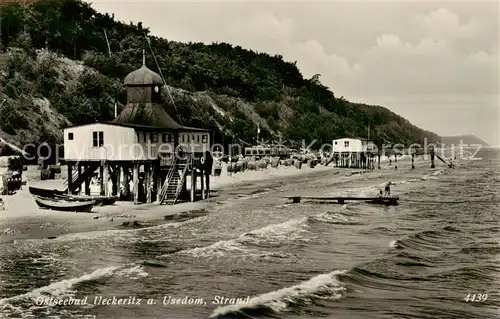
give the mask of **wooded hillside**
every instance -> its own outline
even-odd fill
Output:
[[[20,143],[61,142],[61,128],[70,125],[113,120],[113,106],[116,96],[122,108],[126,97],[122,81],[127,74],[141,66],[143,48],[147,53],[146,64],[150,69],[159,72],[145,37],[151,32],[141,24],[127,24],[116,21],[113,16],[98,13],[86,3],[75,0],[50,1],[45,0],[22,4],[1,4],[1,40],[4,53],[0,55],[0,84],[1,88],[0,133]],[[342,137],[367,137],[369,124],[372,138],[379,144],[386,142],[407,144],[441,140],[436,134],[418,128],[403,118],[383,107],[351,103],[335,96],[331,90],[320,83],[319,76],[305,79],[294,63],[287,62],[280,56],[261,53],[224,43],[181,43],[150,36],[151,46],[174,101],[174,106],[168,92],[164,89],[165,107],[170,114],[184,125],[212,128],[220,132],[220,137],[231,136],[251,143],[256,134],[258,124],[261,128],[261,138],[274,138],[280,135],[287,140],[318,139],[318,143],[330,143],[332,139]],[[104,29],[109,40],[111,55],[109,55]]]

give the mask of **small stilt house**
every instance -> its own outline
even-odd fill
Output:
[[[100,171],[101,195],[119,195],[122,200],[130,200],[136,203],[157,201],[163,204],[173,204],[180,198],[189,198],[192,202],[198,197],[197,180],[200,176],[201,186],[201,199],[208,198],[210,190],[210,178],[213,160],[211,154],[212,134],[209,130],[184,126],[176,122],[165,110],[162,104],[161,89],[164,83],[160,75],[147,68],[144,59],[142,67],[128,74],[124,81],[127,92],[127,104],[114,121],[106,123],[96,123],[66,128],[64,132],[64,160],[68,168],[68,194],[81,192],[90,195],[90,181],[96,172]],[[187,178],[190,178],[190,190],[187,189]],[[111,181],[112,187],[108,186]]]
[[[373,141],[362,138],[344,138],[333,140],[332,144],[333,158],[337,167],[356,168],[367,168],[371,169],[374,168],[374,151],[375,149]]]

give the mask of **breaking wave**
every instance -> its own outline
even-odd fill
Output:
[[[299,284],[259,295],[249,299],[246,303],[225,306],[216,308],[213,312],[210,318],[218,318],[225,315],[232,314],[240,314],[246,312],[271,312],[278,313],[286,311],[295,305],[300,303],[301,305],[309,303],[315,299],[337,299],[341,298],[342,294],[346,289],[338,279],[338,276],[346,273],[346,270],[337,270],[327,274],[321,274]]]
[[[130,265],[126,266],[111,266],[97,269],[93,272],[84,274],[80,276],[66,279],[51,283],[51,284],[34,289],[22,294],[17,295],[6,298],[0,299],[0,309],[3,309],[4,313],[13,315],[14,314],[25,315],[31,313],[31,309],[41,310],[39,309],[50,306],[36,306],[35,301],[39,298],[51,298],[49,297],[59,298],[73,296],[76,291],[73,288],[80,283],[92,281],[113,276],[113,275],[127,277],[131,279],[137,279],[148,276],[148,274],[141,265]],[[23,300],[32,300],[31,306],[27,311],[20,306],[17,306],[18,301],[21,305]]]
[[[283,258],[284,253],[280,252],[264,252],[258,248],[264,248],[279,247],[292,241],[308,241],[303,235],[309,232],[307,223],[306,225],[307,218],[301,218],[287,221],[283,223],[269,225],[259,229],[243,234],[236,239],[224,240],[216,242],[208,246],[193,248],[176,252],[174,255],[185,255],[197,258],[212,258],[235,257],[256,257],[271,256]],[[170,256],[170,254],[158,256],[163,257]]]

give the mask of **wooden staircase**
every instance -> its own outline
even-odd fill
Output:
[[[174,159],[173,163],[163,184],[160,195],[160,205],[166,204],[173,205],[176,203],[183,186],[190,161],[187,159]]]
[[[74,183],[78,177],[78,170],[73,170],[72,176],[71,181],[72,179],[72,184],[74,184]],[[63,185],[63,186],[67,187],[68,183],[68,179],[65,179]]]

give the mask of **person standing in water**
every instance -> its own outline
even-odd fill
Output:
[[[390,191],[390,186],[392,185],[396,185],[390,181],[385,185],[384,191],[385,189],[384,197],[389,197],[391,196]]]

